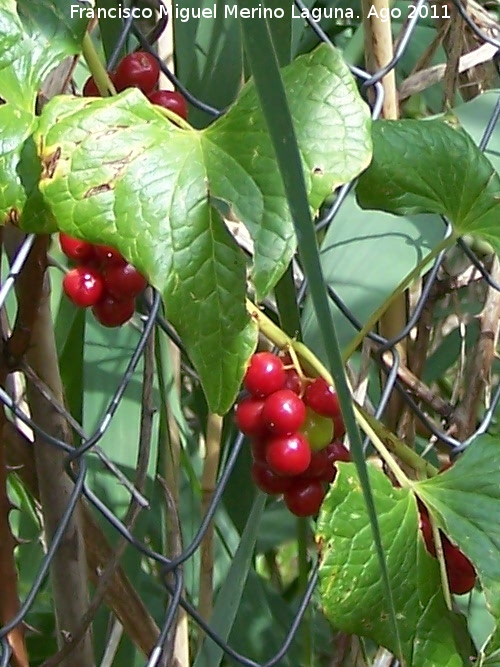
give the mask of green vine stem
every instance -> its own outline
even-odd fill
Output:
[[[377,450],[402,486],[407,486],[411,484],[392,457],[390,452],[416,472],[418,478],[431,477],[437,475],[438,471],[435,467],[406,445],[368,413],[363,407],[353,400],[353,406],[357,422],[364,432],[369,436]],[[290,349],[296,354],[304,370],[313,377],[321,377],[331,385],[334,384],[332,377],[321,362],[305,344],[291,338],[251,301],[247,299],[247,310],[258,326],[263,335],[278,347],[285,350]]]
[[[82,54],[84,58],[99,91],[104,98],[116,94],[116,90],[95,48],[89,33],[87,32],[83,38],[82,47]]]

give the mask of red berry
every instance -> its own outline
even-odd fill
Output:
[[[332,482],[336,475],[336,469],[328,454],[327,448],[319,451],[311,451],[311,460],[308,467],[301,477],[309,479],[316,479],[327,482]]]
[[[267,430],[263,424],[262,419],[262,410],[264,403],[264,399],[260,399],[253,397],[248,397],[241,400],[235,407],[235,421],[240,431],[246,435],[252,437],[263,435]]]
[[[302,517],[313,516],[318,513],[325,496],[325,491],[320,481],[316,480],[302,480],[295,483],[292,488],[284,493],[284,501],[290,512],[297,516]]]
[[[289,389],[298,395],[301,395],[303,388],[303,384],[301,379],[299,375],[295,369],[286,369],[286,375],[285,388]]]
[[[291,435],[301,427],[304,422],[306,414],[306,409],[304,403],[295,393],[288,389],[283,389],[275,392],[266,398],[264,404],[262,411],[262,420],[270,432],[280,435]]]
[[[118,65],[114,77],[114,81],[115,87],[118,92],[130,87],[137,87],[145,94],[150,93],[157,84],[160,72],[160,67],[156,58],[151,54],[142,50],[126,55]]]
[[[147,286],[147,280],[130,264],[110,264],[103,269],[103,278],[106,291],[117,300],[127,299],[138,296]]]
[[[468,592],[474,587],[476,580],[476,572],[471,562],[460,550],[457,546],[453,545],[445,534],[440,530],[443,552],[450,589],[451,593],[460,595]],[[431,556],[436,557],[436,550],[433,538],[432,528],[427,510],[420,502],[419,507],[420,520],[419,527],[422,533],[427,550]]]
[[[275,355],[269,352],[260,352],[252,356],[243,383],[248,392],[254,396],[259,397],[265,397],[283,388],[286,380],[286,374],[281,360]]]
[[[320,415],[325,417],[329,417],[333,419],[340,414],[340,410],[337,395],[333,388],[322,378],[317,378],[307,385],[304,396],[304,401],[306,405]]]
[[[93,306],[92,311],[98,322],[107,327],[117,327],[122,325],[132,318],[135,310],[135,301],[133,298],[126,301],[117,301],[107,294],[100,301]]]
[[[424,506],[419,504],[419,527],[423,537],[426,548],[428,552],[431,556],[436,557],[436,549],[434,544],[432,528],[427,510]]]
[[[94,245],[94,254],[97,261],[104,267],[110,265],[124,265],[127,263],[126,261],[118,250],[110,246],[104,245]]]
[[[59,235],[59,241],[62,252],[70,259],[77,263],[89,263],[94,257],[94,246],[89,242],[75,238],[61,232]]]
[[[88,97],[100,97],[101,95],[98,89],[94,79],[91,75],[85,83],[83,87],[83,96]]]
[[[351,462],[351,456],[349,450],[345,447],[341,441],[336,440],[330,443],[326,449],[327,452],[331,461]]]
[[[461,552],[459,548],[451,543],[446,536],[443,535],[443,550],[449,583],[450,591],[454,594],[462,595],[468,592],[474,587],[476,580],[476,572],[470,560]]]
[[[271,495],[279,495],[289,490],[294,483],[294,479],[278,476],[266,466],[258,462],[254,462],[251,469],[251,476],[253,481],[258,488],[264,492]]]
[[[351,460],[350,454],[346,447],[340,441],[335,441],[331,443],[324,449],[319,452],[314,452],[315,455],[322,454],[327,458],[328,462],[324,475],[320,477],[321,481],[328,483],[333,483],[337,474],[337,468],[335,464],[337,461],[350,462]]]
[[[88,97],[101,97],[101,94],[93,77],[92,76],[87,79],[84,85],[82,92],[83,96]],[[115,75],[111,72],[112,73],[108,73],[110,79],[113,84],[116,84],[114,79]]]
[[[177,91],[165,90],[158,90],[148,94],[148,99],[154,104],[170,110],[172,111],[182,118],[187,120],[188,110],[187,102],[182,94]]]
[[[292,435],[271,437],[267,442],[266,461],[271,470],[278,475],[289,476],[296,476],[302,474],[308,468],[311,458],[311,452],[307,440],[299,432]]]
[[[102,279],[98,272],[91,267],[80,266],[70,270],[65,276],[62,283],[64,291],[74,304],[83,308],[91,306],[97,303],[103,294],[104,288]]]

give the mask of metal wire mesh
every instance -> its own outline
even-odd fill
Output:
[[[161,315],[160,296],[154,293],[152,300],[144,299],[140,320],[142,329],[135,349],[112,396],[93,434],[86,433],[61,404],[57,408],[80,436],[80,444],[76,447],[44,431],[23,410],[5,388],[0,387],[0,400],[13,415],[47,442],[67,454],[67,470],[74,481],[74,486],[63,518],[48,547],[43,561],[18,614],[0,629],[0,667],[8,667],[12,653],[5,635],[25,618],[41,589],[49,569],[79,498],[83,496],[128,543],[160,567],[161,580],[169,596],[158,641],[146,663],[146,667],[162,664],[167,649],[166,641],[180,605],[189,615],[224,652],[238,663],[250,667],[259,667],[259,663],[237,652],[212,630],[189,601],[182,596],[183,580],[182,565],[196,553],[214,517],[239,455],[244,440],[242,436],[237,437],[220,472],[215,493],[192,541],[174,558],[169,558],[142,543],[90,488],[87,482],[86,459],[91,450],[98,453],[142,508],[148,506],[148,500],[132,486],[98,448],[98,444],[114,418],[125,391],[144,353],[149,336],[155,327],[182,349],[182,344],[169,324]],[[474,434],[462,442],[449,435],[444,427],[438,429],[398,377],[400,358],[395,345],[407,336],[419,320],[437,278],[445,256],[445,250],[439,254],[428,272],[419,298],[406,325],[397,336],[389,340],[372,330],[367,336],[378,346],[376,361],[386,374],[385,386],[375,412],[377,418],[382,418],[393,392],[398,391],[417,416],[440,441],[449,445],[453,455],[461,451],[478,435],[488,431],[500,398],[500,384],[494,389],[490,403]],[[372,74],[356,67],[350,67],[365,95],[370,91],[372,116],[375,120],[381,113],[384,93],[380,80],[397,65],[411,41],[425,0],[418,0],[413,18],[402,25],[393,60],[384,68]],[[268,667],[278,664],[295,640],[297,631],[312,597],[317,581],[317,565],[312,568],[307,588],[280,650],[263,664]],[[35,237],[29,234],[21,245],[10,267],[9,273],[0,288],[0,308],[4,307],[7,297],[12,294],[17,280],[33,246]],[[142,48],[154,53],[154,44],[143,36],[131,17],[126,21],[107,67],[112,69],[129,34],[133,34]],[[335,219],[355,183],[349,183],[339,189],[334,202],[317,223],[317,229],[321,230],[335,224]],[[214,118],[223,113],[193,96],[162,62],[161,70],[193,105]],[[483,263],[463,240],[458,240],[458,246],[488,285],[500,290]],[[478,39],[500,48],[500,43],[476,26],[459,0],[453,0],[456,8]],[[333,303],[358,331],[363,327],[333,288],[329,287],[329,295]],[[500,112],[500,96],[484,131],[479,148],[485,150],[495,128]],[[311,17],[308,22],[321,41],[331,44],[329,37]],[[308,294],[305,280],[298,290],[298,301],[302,303]],[[156,39],[166,27],[166,18],[154,30]],[[294,0],[298,10],[306,9],[301,0]],[[446,234],[451,232],[450,223],[443,218]],[[391,356],[390,365],[383,355],[387,350]]]

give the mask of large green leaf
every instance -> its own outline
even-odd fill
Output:
[[[485,238],[500,252],[500,235],[498,221],[500,210],[500,178],[489,161],[481,152],[464,129],[443,119],[425,121],[413,120],[379,121],[373,125],[373,162],[359,180],[356,194],[361,207],[383,210],[401,215],[432,212],[446,215],[453,224],[456,235],[473,234]]]
[[[371,156],[370,121],[369,110],[359,96],[353,79],[339,52],[325,45],[298,59],[281,71],[301,153],[310,206],[314,215],[327,196],[338,186],[349,181],[367,166]],[[288,264],[296,246],[294,229],[265,121],[259,106],[254,86],[252,82],[243,89],[236,103],[225,116],[206,130],[206,136],[213,142],[214,162],[225,154],[226,168],[213,174],[211,181],[212,193],[229,203],[248,228],[255,242],[255,256],[254,279],[258,297],[263,297],[276,282]]]
[[[204,131],[177,129],[136,90],[129,90],[114,98],[99,100],[58,97],[45,106],[35,138],[43,168],[39,188],[57,224],[48,219],[43,227],[27,215],[20,221],[25,230],[50,231],[57,229],[94,241],[114,245],[163,293],[169,318],[178,330],[199,373],[212,410],[225,413],[234,401],[248,358],[256,343],[256,329],[249,321],[244,305],[246,261],[226,228],[215,204],[226,203],[248,228],[254,240],[255,258],[252,277],[259,298],[267,294],[284,272],[296,248],[294,229],[273,151],[253,85],[249,83],[228,113]],[[353,178],[370,160],[369,113],[338,53],[325,46],[298,60],[282,72],[294,114],[312,212],[316,212],[323,200],[338,185]]]
[[[482,436],[473,442],[452,468],[436,477],[417,484],[417,492],[435,517],[437,523],[472,561],[478,573],[485,595],[488,608],[498,626],[484,652],[488,658],[484,664],[492,665],[499,661],[500,651],[500,632],[498,625],[500,618],[500,525],[496,518],[500,512],[500,442],[489,436]]]
[[[80,4],[61,0],[4,0],[0,9],[0,96],[7,101],[17,104],[27,110],[32,110],[36,94],[43,78],[65,57],[79,52],[88,21],[85,12],[79,13]]]
[[[369,474],[390,576],[403,655],[399,657],[407,667],[426,667],[433,665],[444,667],[456,667],[469,664],[467,655],[461,656],[456,634],[466,634],[465,620],[447,610],[440,583],[439,566],[437,560],[428,555],[418,529],[418,512],[415,496],[407,489],[394,488],[382,472],[369,465]],[[354,464],[340,464],[338,475],[324,502],[318,519],[316,535],[321,551],[320,582],[320,594],[325,613],[334,626],[340,630],[370,638],[397,654],[397,642],[390,623],[388,604],[381,581],[380,570],[364,499]]]

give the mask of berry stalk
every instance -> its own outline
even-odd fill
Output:
[[[109,75],[101,61],[99,56],[94,46],[88,31],[83,38],[82,47],[82,54],[91,73],[94,79],[101,96],[106,97],[116,94],[116,89]]]

